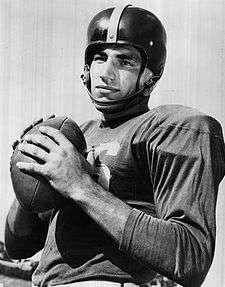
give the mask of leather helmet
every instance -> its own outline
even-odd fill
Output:
[[[127,5],[107,9],[100,12],[92,19],[88,27],[87,34],[87,46],[85,52],[85,68],[83,77],[84,83],[90,92],[90,86],[89,69],[94,55],[98,49],[114,44],[119,45],[129,45],[134,47],[139,50],[142,56],[142,66],[141,73],[146,66],[148,68],[154,73],[151,84],[153,87],[160,78],[164,69],[166,58],[166,32],[160,20],[151,12],[142,8]],[[98,101],[90,94],[92,100],[95,105]],[[136,91],[134,96],[139,95],[139,91]],[[96,106],[100,111],[102,110]]]

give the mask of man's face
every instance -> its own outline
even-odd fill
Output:
[[[91,90],[92,96],[103,102],[107,102],[113,100],[118,100],[126,98],[130,96],[134,91],[135,93],[138,78],[141,68],[141,56],[140,52],[136,49],[129,46],[123,47],[112,47],[103,49],[97,52],[94,56],[90,69],[91,86]]]

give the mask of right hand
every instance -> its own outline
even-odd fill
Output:
[[[25,128],[20,136],[20,138],[14,141],[12,145],[13,150],[15,150],[17,146],[20,142],[23,136],[30,130],[35,126],[49,119],[54,118],[55,118],[55,114],[52,114],[52,115],[45,117],[43,117],[37,120],[34,120],[30,125]]]

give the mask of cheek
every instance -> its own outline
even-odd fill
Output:
[[[90,76],[92,80],[93,78],[93,80],[97,78],[97,76],[98,78],[101,72],[101,65],[99,65],[94,62],[93,62],[90,67]]]
[[[136,85],[138,77],[136,74],[132,73],[125,73],[122,75],[120,75],[120,80],[121,86],[125,92],[131,92],[135,90],[136,90]]]
[[[95,68],[91,66],[90,69],[90,78],[92,83],[94,80],[94,76],[92,75],[96,75],[96,73]]]
[[[93,76],[97,74],[95,73],[93,68],[90,68],[90,72],[89,76],[90,80],[90,84],[89,88],[92,94],[94,93],[95,79],[96,77]]]
[[[96,88],[94,88],[97,83],[98,73],[98,69],[97,71],[96,67],[91,67],[90,70],[90,89],[93,94],[95,89]]]

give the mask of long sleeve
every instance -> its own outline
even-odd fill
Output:
[[[40,215],[34,214],[25,210],[20,206],[19,202],[15,199],[11,206],[6,220],[5,229],[5,243],[7,252],[10,257],[16,259],[20,259],[30,257],[43,248],[47,232],[48,224],[47,216],[43,214]]]
[[[215,214],[218,186],[224,175],[225,165],[225,151],[221,127],[214,119],[201,115],[191,115],[186,117],[182,114],[182,120],[176,120],[168,122],[168,117],[158,116],[158,126],[155,133],[149,133],[145,146],[145,152],[140,153],[140,161],[148,163],[148,173],[153,185],[155,202],[158,218],[154,218],[140,211],[133,209],[126,223],[121,242],[120,249],[154,270],[170,278],[183,286],[199,286],[203,281],[208,271],[212,261],[214,252],[216,231]]]

